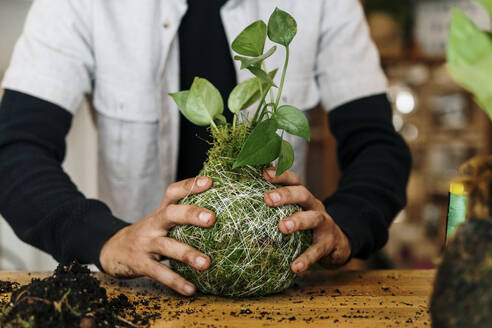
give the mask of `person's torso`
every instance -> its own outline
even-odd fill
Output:
[[[158,206],[167,186],[176,179],[179,135],[179,111],[167,94],[180,90],[178,28],[187,8],[187,0],[149,0],[144,2],[131,0],[94,1],[93,16],[93,54],[95,62],[93,100],[95,108],[99,135],[99,195],[113,210],[115,215],[130,221],[135,221]],[[322,12],[322,0],[310,0],[308,7],[304,1],[256,0],[230,0],[221,8],[221,15],[229,45],[240,31],[255,20],[262,19],[266,22],[276,6],[291,13],[298,22],[298,33],[291,46],[291,56],[282,101],[304,110],[314,107],[320,100],[316,79],[316,59]],[[306,145],[300,138],[288,136],[296,152],[296,161],[292,169],[303,177]],[[282,68],[284,59],[284,48],[278,47],[276,53],[267,60],[268,69]],[[250,72],[239,69],[239,63],[235,62],[236,75],[239,82],[251,77]],[[268,39],[265,49],[274,46]]]

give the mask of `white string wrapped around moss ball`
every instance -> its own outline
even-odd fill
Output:
[[[210,256],[212,262],[210,268],[204,271],[199,271],[186,264],[172,260],[172,267],[181,275],[195,284],[200,291],[210,294],[237,297],[260,296],[283,291],[292,284],[295,276],[290,267],[291,263],[309,246],[311,239],[311,232],[298,232],[288,235],[282,234],[278,228],[278,222],[300,210],[298,205],[287,205],[279,207],[270,207],[264,203],[264,193],[277,187],[263,178],[262,169],[249,166],[233,171],[230,168],[234,158],[220,155],[229,152],[219,148],[224,146],[223,139],[216,142],[209,154],[209,159],[201,173],[214,179],[212,188],[202,193],[188,196],[180,202],[206,208],[216,213],[216,222],[210,229],[193,226],[176,226],[170,232],[170,236],[193,247]],[[232,134],[228,138],[237,139]]]

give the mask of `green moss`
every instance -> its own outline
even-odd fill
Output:
[[[207,229],[194,226],[178,226],[169,231],[171,237],[191,245],[209,256],[213,260],[210,268],[204,271],[198,271],[187,265],[177,261],[171,261],[172,267],[181,275],[196,284],[199,290],[209,294],[238,297],[261,296],[282,291],[292,284],[295,276],[290,269],[291,262],[301,254],[311,243],[311,232],[299,232],[289,235],[283,235],[278,229],[278,221],[302,209],[296,205],[288,205],[272,209],[264,203],[264,192],[278,187],[264,180],[262,173],[265,167],[243,167],[232,171],[232,166],[250,131],[246,124],[240,124],[233,130],[227,125],[219,126],[217,131],[213,132],[214,142],[208,154],[208,158],[200,174],[211,177],[214,182],[212,188],[201,194],[188,196],[180,202],[206,208],[215,212],[217,219],[213,227]]]

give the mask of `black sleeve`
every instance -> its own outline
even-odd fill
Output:
[[[64,263],[76,260],[82,263],[94,263],[99,266],[99,253],[104,243],[117,231],[128,224],[112,216],[109,208],[100,201],[87,199],[78,190],[63,170],[61,165],[65,155],[65,138],[71,126],[72,116],[69,112],[56,105],[28,95],[10,90],[6,90],[0,105],[0,213],[6,219],[20,239],[50,254],[58,261]]]
[[[365,258],[384,246],[388,238],[388,229],[395,216],[406,205],[406,188],[411,168],[411,156],[407,144],[395,130],[392,123],[392,108],[385,94],[355,100],[343,105],[329,113],[330,128],[337,141],[338,160],[342,175],[337,191],[330,197],[324,201],[327,211],[349,238],[352,248],[352,257]]]

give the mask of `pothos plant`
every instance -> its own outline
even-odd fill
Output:
[[[253,77],[237,85],[229,95],[227,107],[233,114],[233,122],[227,122],[223,114],[224,105],[220,92],[205,78],[195,78],[190,89],[171,94],[184,116],[193,123],[200,126],[210,126],[213,138],[212,145],[200,174],[211,177],[214,185],[205,192],[188,196],[180,202],[208,209],[216,213],[215,225],[207,229],[194,226],[177,226],[170,230],[169,236],[200,250],[211,258],[211,265],[206,271],[199,271],[179,261],[170,260],[174,270],[193,283],[204,293],[238,297],[264,295],[281,291],[290,286],[295,276],[289,266],[311,243],[311,232],[299,231],[284,236],[278,229],[278,221],[302,209],[296,205],[286,205],[278,207],[268,207],[264,201],[264,193],[276,187],[263,178],[262,170],[278,157],[277,175],[281,174],[292,166],[294,158],[292,146],[283,138],[286,132],[310,140],[310,131],[308,122],[302,111],[289,105],[280,105],[289,59],[289,47],[297,31],[297,24],[293,17],[284,11],[275,9],[267,24],[259,19],[244,29],[232,43],[232,49],[238,54],[233,58],[241,62],[241,68],[249,70]],[[265,62],[277,49],[277,45],[285,48],[285,60],[279,85],[274,82],[277,70],[268,71]],[[257,103],[256,111],[250,119],[243,111]],[[276,45],[265,51],[265,44],[267,36]]]
[[[453,10],[447,48],[447,61],[446,66],[449,72],[456,81],[474,95],[476,101],[488,115],[492,121],[492,34],[488,31],[479,29],[461,10],[454,8]],[[492,19],[492,0],[475,0],[480,3]]]
[[[294,160],[294,151],[289,142],[284,139],[284,131],[310,141],[310,129],[306,117],[302,111],[290,105],[280,105],[280,102],[289,61],[290,45],[297,32],[297,25],[295,19],[286,12],[277,8],[270,17],[268,25],[260,19],[247,27],[236,37],[231,46],[238,55],[233,58],[241,62],[241,69],[246,69],[252,73],[254,77],[238,84],[229,95],[227,107],[233,114],[232,130],[236,128],[240,112],[250,107],[259,101],[254,116],[250,119],[243,115],[243,119],[252,130],[233,165],[233,168],[249,165],[256,165],[269,164],[278,158],[277,176],[289,169],[292,165]],[[224,105],[221,94],[214,85],[204,78],[196,77],[190,89],[170,94],[178,106],[183,115],[191,122],[199,126],[209,126],[217,131],[217,125],[227,124],[224,114]],[[279,87],[274,81],[278,69],[267,71],[265,60],[274,54],[277,49],[276,44],[266,51],[264,50],[267,36],[273,42],[285,48],[285,58]]]

